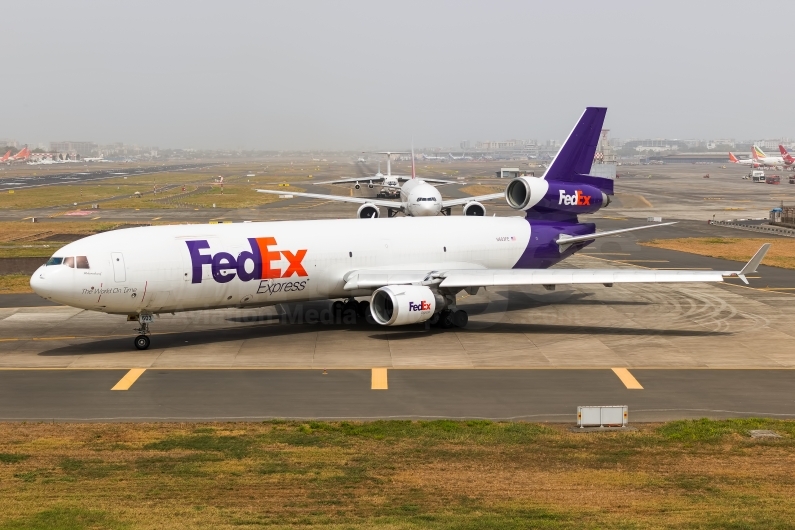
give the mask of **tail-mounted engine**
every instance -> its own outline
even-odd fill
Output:
[[[609,196],[596,187],[586,184],[579,184],[575,182],[566,182],[548,181],[542,178],[522,176],[514,179],[506,186],[505,196],[508,203],[512,208],[525,211],[531,210],[541,213],[564,212],[574,214],[580,214],[593,213],[610,203]]]

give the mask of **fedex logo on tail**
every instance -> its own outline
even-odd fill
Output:
[[[205,240],[185,241],[190,254],[192,269],[192,283],[202,283],[202,268],[206,265],[210,266],[213,278],[217,283],[226,283],[237,277],[244,282],[255,280],[286,278],[293,276],[304,277],[309,276],[302,263],[307,253],[306,249],[294,251],[273,249],[277,244],[276,239],[271,236],[261,238],[248,238],[249,245],[251,250],[242,252],[236,257],[227,252],[207,253],[202,252],[210,249],[209,241]],[[282,257],[288,262],[288,267],[284,270],[273,267],[273,262],[281,261]],[[249,261],[254,267],[246,267]]]
[[[581,190],[575,190],[575,194],[567,194],[565,190],[561,189],[559,192],[559,202],[558,204],[562,205],[585,206],[591,206],[591,195],[584,195]]]
[[[409,302],[409,311],[427,311],[431,310],[431,304],[425,301],[421,301],[420,303]]]

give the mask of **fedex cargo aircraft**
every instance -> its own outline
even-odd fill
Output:
[[[80,308],[125,316],[140,323],[134,347],[145,350],[150,344],[150,327],[158,313],[232,307],[246,308],[315,300],[337,300],[334,305],[350,315],[369,316],[378,325],[395,326],[426,322],[443,327],[465,326],[469,316],[455,304],[457,295],[463,291],[474,294],[480,287],[525,285],[602,284],[608,286],[623,282],[720,282],[727,276],[742,278],[756,270],[769,246],[765,244],[740,271],[549,268],[590,244],[594,239],[657,225],[596,233],[594,223],[580,222],[579,216],[596,212],[608,204],[614,181],[589,174],[607,109],[587,108],[543,177],[520,177],[512,180],[504,193],[509,205],[524,215],[512,217],[453,216],[291,221],[208,225],[178,225],[131,228],[93,235],[63,246],[29,280],[34,291],[44,298]]]

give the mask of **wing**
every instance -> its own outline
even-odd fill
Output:
[[[463,184],[462,182],[452,181],[440,179],[421,177],[416,178],[425,182],[430,183],[441,185],[451,184],[455,184],[459,185]],[[406,181],[411,180],[411,176],[394,175],[393,173],[392,177],[397,179],[400,181]]]
[[[376,199],[369,199],[354,197],[349,197],[334,195],[318,194],[298,192],[257,189],[257,192],[280,195],[284,195],[287,194],[295,196],[320,199],[361,204],[372,204],[383,207],[400,209],[404,206],[401,202],[380,200]]]
[[[506,195],[503,192],[490,194],[457,199],[447,200],[442,200],[442,207],[447,207],[452,206],[463,205],[468,203],[472,201],[487,201],[502,198]]]
[[[615,283],[669,283],[692,282],[721,282],[726,277],[736,277],[747,283],[746,274],[754,273],[771,245],[765,243],[740,271],[603,269],[491,269],[461,268],[455,265],[445,270],[354,270],[345,275],[345,290],[373,289],[389,285],[435,285],[442,289],[458,290],[471,287],[534,285],[597,284],[611,285]]]
[[[313,184],[319,185],[334,184],[338,184],[358,182],[375,182],[383,180],[383,176],[372,176],[374,177],[368,177],[352,178],[340,179],[331,181],[317,182]]]

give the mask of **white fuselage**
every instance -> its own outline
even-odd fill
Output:
[[[441,212],[442,206],[442,199],[441,195],[436,187],[420,179],[411,179],[406,181],[400,189],[400,200],[404,204],[404,214],[414,217],[435,216]]]
[[[510,269],[517,263],[530,242],[530,224],[522,217],[485,218],[441,216],[427,219],[399,218],[366,220],[300,221],[207,225],[175,225],[132,228],[96,234],[66,245],[56,252],[51,262],[63,259],[62,263],[40,267],[31,278],[32,289],[45,298],[75,307],[117,314],[155,313],[227,307],[255,307],[282,303],[370,295],[372,290],[344,291],[346,273],[362,269],[432,270],[453,267],[471,269],[495,268]]]
[[[783,166],[785,163],[783,157],[773,157],[769,156],[767,157],[760,157],[755,160],[759,163],[758,164],[769,167]]]

